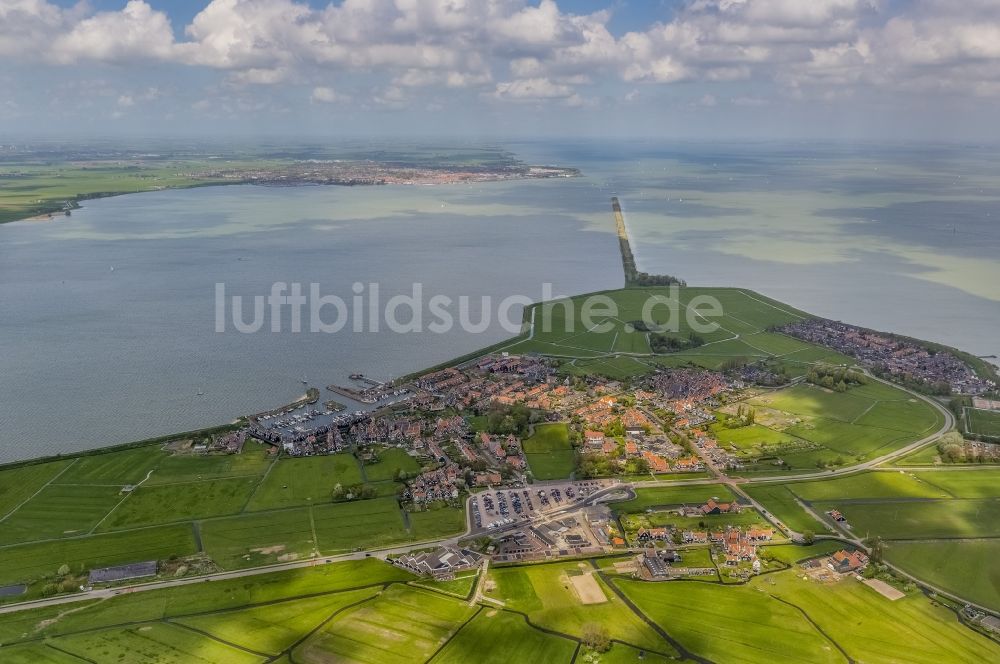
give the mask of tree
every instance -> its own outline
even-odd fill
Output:
[[[611,646],[609,631],[605,626],[597,623],[588,623],[583,626],[583,642],[592,649],[598,652],[607,652]]]
[[[815,541],[815,533],[811,530],[805,530],[802,534],[802,541],[807,545],[812,545]]]
[[[57,574],[60,576],[67,576],[70,572],[70,567],[66,564],[62,564],[58,569]]]

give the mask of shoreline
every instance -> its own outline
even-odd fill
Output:
[[[239,428],[259,415],[278,412],[289,407],[290,403],[250,415],[241,416],[226,424],[221,424],[161,435],[139,440],[83,450],[0,463],[0,471],[57,460],[97,455],[133,448],[169,442],[180,438],[221,433]],[[399,377],[395,382],[404,383],[447,367],[465,364],[489,354],[499,352],[527,338],[533,317],[532,312],[537,308],[553,301],[537,302],[524,307],[521,332],[503,341],[473,351],[444,362]],[[974,358],[981,365],[992,366],[988,362],[956,348],[889,332],[874,331],[943,351],[950,352],[960,359],[967,362],[967,358]],[[320,399],[320,389],[310,388],[304,396],[292,404],[315,403]],[[622,289],[606,289],[566,297],[584,297],[617,291]],[[663,287],[652,286],[630,287],[628,290],[652,290]],[[687,286],[691,288],[724,288],[720,287],[709,287]],[[997,375],[995,371],[987,373],[995,379]],[[977,372],[978,368],[972,365]]]
[[[579,169],[571,167],[528,165],[524,173],[508,174],[492,173],[487,177],[476,178],[485,174],[468,171],[456,171],[450,174],[458,177],[449,181],[433,181],[416,179],[409,181],[378,181],[374,180],[356,181],[350,180],[312,181],[305,179],[289,181],[248,177],[230,179],[223,176],[218,179],[193,180],[189,183],[159,186],[139,190],[80,193],[71,198],[55,201],[51,205],[43,204],[29,212],[27,216],[10,219],[0,219],[0,225],[21,222],[37,222],[54,221],[57,216],[72,217],[71,212],[82,208],[85,202],[99,199],[162,191],[191,189],[204,187],[245,185],[274,187],[334,186],[338,187],[413,186],[428,186],[474,184],[527,180],[555,180],[581,177],[583,173]],[[544,172],[531,174],[536,168]]]

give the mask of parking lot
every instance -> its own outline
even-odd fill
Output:
[[[487,490],[471,496],[469,507],[473,528],[489,531],[517,523],[527,523],[551,513],[581,503],[593,493],[614,486],[613,482],[606,480],[583,480],[572,482],[538,483],[526,486]]]

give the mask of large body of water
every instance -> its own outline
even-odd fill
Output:
[[[527,161],[580,167],[583,178],[431,187],[221,187],[140,194],[87,202],[69,218],[0,225],[0,462],[111,444],[223,422],[297,398],[304,378],[316,386],[344,380],[354,370],[385,379],[440,362],[509,336],[495,319],[495,302],[515,293],[539,300],[548,281],[557,295],[617,287],[623,280],[608,197],[621,196],[640,269],[675,274],[692,284],[747,286],[816,314],[951,344],[980,355],[1000,354],[1000,226],[1000,159],[987,150],[944,148],[607,144],[536,144],[510,146]],[[291,333],[286,319],[280,333],[216,333],[215,284],[225,282],[228,294],[266,295],[275,281],[321,284],[322,292],[351,301],[353,283],[378,283],[383,301],[420,281],[425,295],[471,296],[476,321],[480,296],[494,297],[494,319],[485,332],[415,333]]]

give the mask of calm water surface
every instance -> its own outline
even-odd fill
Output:
[[[0,461],[82,449],[210,425],[294,399],[303,392],[302,378],[320,387],[358,370],[383,379],[398,376],[501,340],[509,334],[494,320],[485,332],[290,334],[247,334],[215,332],[215,283],[225,283],[229,294],[264,295],[275,281],[318,283],[350,302],[352,283],[378,282],[383,301],[421,281],[425,294],[499,298],[516,293],[539,299],[546,281],[561,295],[620,286],[622,276],[608,199],[613,192],[621,196],[640,269],[679,275],[692,284],[747,286],[817,314],[948,343],[981,355],[1000,354],[1000,228],[1000,159],[981,149],[790,146],[737,146],[548,143],[511,146],[526,161],[580,166],[586,177],[565,181],[536,181],[429,187],[224,187],[140,194],[88,202],[70,218],[0,225],[0,340]]]

